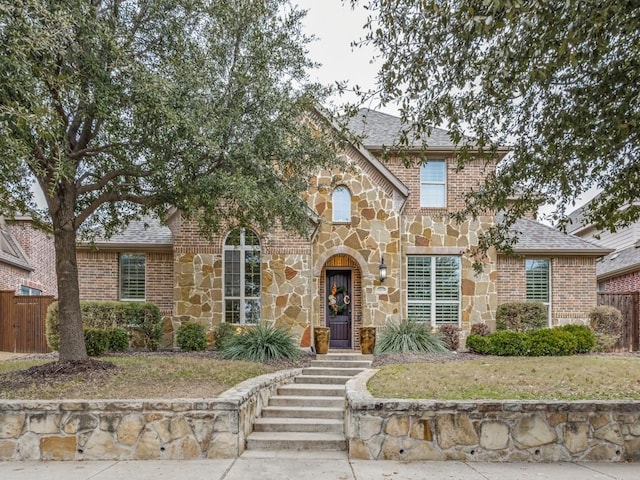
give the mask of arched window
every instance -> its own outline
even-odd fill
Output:
[[[350,192],[346,186],[339,186],[334,189],[332,197],[333,209],[333,216],[332,218],[333,222],[351,222],[351,197]]]
[[[261,264],[260,241],[256,233],[248,229],[235,229],[228,234],[224,247],[224,319],[225,323],[246,324],[256,324],[260,322]]]

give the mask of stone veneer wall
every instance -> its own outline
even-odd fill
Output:
[[[235,458],[244,451],[246,438],[252,430],[254,421],[279,386],[290,383],[302,370],[296,369],[261,376],[245,381],[214,399],[180,400],[92,400],[36,401],[5,400],[0,402],[0,461],[14,460],[125,460]]]
[[[392,460],[450,460],[507,462],[604,461],[609,462],[640,461],[640,401],[444,401],[383,399],[374,398],[368,393],[366,383],[376,370],[367,370],[347,383],[347,408],[345,429],[349,443],[349,457],[357,459]]]

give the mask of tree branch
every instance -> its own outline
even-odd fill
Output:
[[[109,172],[101,176],[99,181],[88,185],[82,185],[82,182],[88,178],[93,177],[99,178],[97,174],[91,173],[87,173],[80,177],[76,182],[77,188],[77,194],[80,195],[91,192],[100,190],[109,184],[109,182],[119,177],[126,177],[143,178],[148,177],[153,173],[150,171],[138,171],[134,172],[123,170],[114,170],[116,171]]]
[[[121,193],[110,191],[99,196],[77,215],[74,221],[74,228],[77,230],[87,218],[91,215],[102,205],[106,203],[112,203],[125,201],[141,205],[149,206],[158,205],[161,201],[161,197],[157,195],[136,195],[127,193],[119,194]]]

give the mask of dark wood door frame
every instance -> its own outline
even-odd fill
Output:
[[[325,316],[326,324],[330,329],[330,348],[343,348],[348,349],[352,347],[352,324],[353,310],[352,273],[352,269],[327,269],[326,274],[326,305]],[[335,284],[335,295],[331,294]]]

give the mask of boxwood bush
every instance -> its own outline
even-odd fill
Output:
[[[107,329],[95,328],[84,328],[84,336],[87,354],[93,357],[102,355],[109,349],[109,332]]]
[[[568,325],[562,327],[542,329],[528,332],[500,331],[487,336],[472,334],[467,337],[466,345],[472,352],[485,355],[510,356],[556,356],[571,355],[581,353],[587,353],[593,349],[595,344],[595,337],[586,326]]]
[[[137,334],[142,340],[144,346],[150,350],[157,350],[162,334],[162,321],[160,311],[156,305],[145,302],[108,302],[80,301],[83,327],[88,328],[108,329],[117,328],[126,330],[130,335]],[[53,350],[58,350],[60,338],[59,333],[59,315],[58,302],[53,302],[48,309],[46,319],[46,336],[49,347]]]
[[[496,314],[496,331],[505,330],[518,332],[531,331],[541,329],[547,327],[547,308],[540,302],[510,302],[499,305]]]
[[[206,333],[204,327],[198,323],[188,322],[180,325],[177,332],[177,343],[180,348],[185,351],[204,351],[207,345],[206,338]]]

